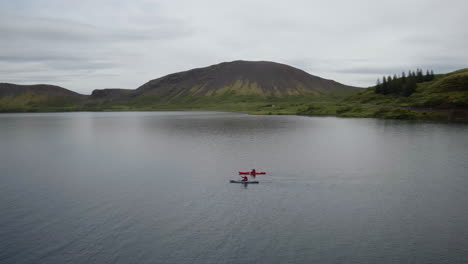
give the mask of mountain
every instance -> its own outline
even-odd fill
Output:
[[[125,89],[95,89],[90,96],[82,95],[58,86],[40,84],[36,85],[20,85],[4,83],[0,83],[0,108],[14,109],[18,110],[25,109],[31,106],[52,105],[59,107],[62,101],[65,105],[71,102],[83,102],[88,105],[99,105],[104,103],[106,107],[112,104],[125,104],[130,101],[140,105],[152,105],[181,99],[185,103],[190,103],[201,97],[216,98],[220,96],[230,99],[237,96],[256,98],[283,98],[289,96],[318,96],[353,91],[356,87],[344,85],[334,81],[311,75],[299,69],[283,64],[264,61],[233,61],[171,74],[149,81],[135,90]]]
[[[311,75],[299,69],[283,64],[264,61],[234,61],[232,62],[226,62],[210,66],[172,74],[156,79],[150,81],[139,87],[135,92],[135,96],[154,96],[169,99],[187,96],[199,97],[204,96],[231,95],[271,97],[299,96],[310,95],[314,96],[340,92],[350,91],[356,88],[338,83],[332,80],[325,79]]]

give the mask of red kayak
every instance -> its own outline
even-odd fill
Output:
[[[263,175],[267,173],[265,172],[255,172],[255,174],[253,174],[250,172],[239,172],[239,175]]]

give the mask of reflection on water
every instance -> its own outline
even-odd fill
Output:
[[[468,216],[466,212],[468,181],[468,129],[467,125],[367,119],[351,119],[286,116],[254,116],[242,114],[214,112],[121,112],[103,113],[0,114],[0,238],[0,263],[354,263],[466,263],[468,259]],[[238,179],[237,172],[253,168],[269,173],[255,177],[261,184],[230,184],[229,179]]]

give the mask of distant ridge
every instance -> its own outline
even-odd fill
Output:
[[[112,88],[108,88],[106,89],[99,89],[93,90],[93,91],[90,97],[94,99],[109,99],[113,100],[118,99],[125,98],[133,94],[134,94],[135,90],[129,89]]]
[[[59,96],[80,98],[85,96],[80,94],[62,87],[51,85],[44,84],[26,85],[22,85],[7,83],[0,83],[0,97],[10,96],[13,97],[18,96],[25,93],[30,93],[34,95],[47,96]]]
[[[83,103],[88,97],[58,86],[42,84],[32,85],[20,85],[8,83],[0,83],[0,112],[16,112],[39,111],[55,111],[59,110],[64,111],[68,109],[72,110],[76,109],[76,105]]]

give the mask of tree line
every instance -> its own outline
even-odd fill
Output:
[[[433,70],[427,70],[425,75],[421,69],[417,69],[415,72],[410,70],[407,74],[404,72],[399,76],[395,75],[386,77],[386,76],[382,77],[382,81],[380,81],[380,77],[377,81],[374,91],[378,94],[389,94],[405,96],[410,96],[416,89],[418,83],[430,81],[434,79],[434,75]]]

